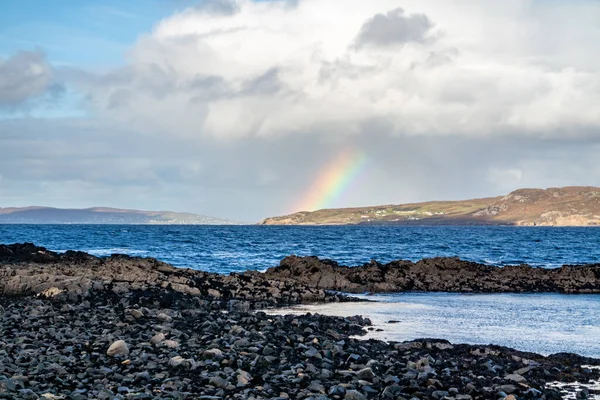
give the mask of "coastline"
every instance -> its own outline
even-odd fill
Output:
[[[402,342],[421,337],[430,337],[435,331],[435,338],[474,346],[492,344],[548,356],[555,353],[568,352],[600,359],[600,345],[596,339],[600,334],[600,315],[597,310],[600,305],[600,298],[596,295],[532,294],[505,294],[419,293],[398,293],[360,296],[371,301],[349,305],[344,303],[306,304],[262,311],[272,314],[284,314],[303,315],[308,313],[342,317],[348,315],[349,309],[353,313],[369,317],[372,323],[363,339],[374,339],[389,342]]]
[[[590,382],[600,379],[600,371],[585,366],[600,365],[600,360],[563,353],[546,357],[500,346],[455,344],[439,339],[420,339],[401,343],[356,339],[365,335],[373,323],[367,318],[313,315],[291,316],[273,316],[254,309],[294,304],[353,301],[345,296],[288,279],[276,280],[267,274],[247,273],[227,276],[175,268],[156,260],[122,256],[99,258],[77,252],[57,254],[29,244],[10,247],[12,259],[7,254],[7,246],[0,247],[0,273],[2,320],[0,336],[0,395],[11,398],[191,398],[214,399],[228,398],[269,399],[304,398],[322,399],[417,398],[449,399],[520,398],[561,398],[563,394],[547,385],[553,382]]]

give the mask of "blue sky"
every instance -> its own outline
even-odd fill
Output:
[[[93,0],[89,1],[67,0],[39,0],[11,1],[7,0],[0,3],[0,57],[6,58],[18,52],[40,50],[45,53],[48,61],[56,68],[64,67],[85,68],[97,71],[103,71],[124,63],[126,54],[140,34],[151,31],[156,23],[178,10],[194,4],[194,1],[178,0]],[[81,107],[82,95],[68,85],[64,85],[61,95],[48,101],[39,101],[33,106],[10,112],[0,110],[0,118],[18,118],[24,116],[42,118],[82,117],[88,114]]]
[[[6,57],[18,51],[41,49],[47,54],[49,61],[55,65],[63,65],[99,68],[107,67],[122,63],[127,50],[141,33],[151,31],[153,25],[177,10],[193,4],[193,1],[175,0],[107,0],[103,1],[91,0],[87,1],[71,0],[5,0],[0,3],[0,56]]]

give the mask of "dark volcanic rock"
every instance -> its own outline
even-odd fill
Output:
[[[359,267],[343,267],[330,260],[321,260],[316,257],[303,257],[291,256],[283,259],[278,267],[270,268],[262,275],[270,279],[294,282],[315,288],[357,293],[366,292],[431,291],[454,292],[550,292],[573,293],[600,293],[600,264],[567,266],[553,269],[536,268],[526,265],[498,267],[484,265],[455,258],[440,258],[424,259],[415,263],[408,261],[396,261],[383,265],[374,261]],[[247,273],[253,276],[257,273]]]
[[[318,301],[339,301],[347,298],[329,293],[324,288],[351,290],[392,288],[421,289],[440,287],[442,278],[469,288],[467,281],[476,277],[484,289],[493,290],[500,281],[495,269],[452,259],[426,260],[420,263],[397,262],[384,266],[374,263],[354,270],[314,258],[287,258],[278,269],[271,269],[267,274],[253,273],[227,276],[176,268],[159,261],[118,255],[100,259],[78,251],[58,254],[30,244],[0,246],[0,398],[13,399],[328,399],[560,399],[563,394],[547,385],[551,382],[586,382],[599,379],[600,371],[587,366],[600,365],[600,361],[566,353],[545,357],[497,346],[454,345],[445,340],[423,339],[401,343],[359,340],[351,336],[364,334],[371,320],[358,316],[342,318],[319,315],[281,316],[249,311],[251,307]],[[587,272],[597,273],[597,268],[566,267],[550,288],[579,288],[591,282]],[[518,288],[542,278],[523,278],[529,267],[514,267],[504,279],[514,278]]]
[[[0,294],[11,296],[42,294],[46,296],[66,295],[74,299],[88,296],[95,291],[110,291],[117,294],[127,293],[132,290],[145,291],[171,292],[208,298],[235,308],[247,308],[253,305],[263,306],[320,301],[335,301],[346,300],[344,296],[328,293],[321,289],[312,288],[302,284],[272,280],[260,275],[250,275],[232,274],[228,276],[188,269],[178,268],[151,258],[130,257],[125,255],[115,255],[105,258],[98,258],[85,253],[69,251],[65,253],[57,253],[26,243],[27,244],[0,245]]]
[[[109,291],[92,291],[85,301],[71,301],[66,298],[0,297],[0,398],[13,399],[156,399],[465,399],[496,399],[511,394],[520,399],[559,399],[562,393],[548,387],[547,382],[586,382],[599,377],[600,371],[584,367],[580,364],[599,365],[600,361],[566,354],[544,357],[497,346],[454,345],[444,340],[424,339],[401,343],[388,343],[375,340],[362,341],[349,336],[364,334],[370,320],[360,317],[339,318],[319,315],[283,316],[234,311],[225,312],[210,301],[175,292],[167,303],[156,292],[132,291],[119,295]],[[132,310],[139,310],[144,317],[134,318]]]

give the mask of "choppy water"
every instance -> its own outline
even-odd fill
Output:
[[[290,254],[311,255],[333,259],[345,265],[358,265],[374,259],[381,262],[388,262],[397,259],[419,260],[425,257],[444,256],[459,256],[464,259],[494,265],[525,263],[547,267],[553,267],[568,263],[589,263],[600,262],[600,228],[448,227],[339,226],[323,227],[233,226],[171,226],[115,225],[0,225],[0,243],[8,243],[29,241],[53,250],[80,250],[101,256],[117,253],[153,257],[179,266],[224,273],[254,269],[262,269],[277,265],[280,259]]]
[[[384,295],[367,296],[378,303],[358,303],[351,306],[351,315],[361,315],[370,317],[375,326],[383,332],[372,331],[367,337],[391,341],[402,341],[420,338],[443,338],[455,343],[484,344],[495,344],[546,355],[561,352],[570,352],[600,359],[600,295],[524,294],[458,294],[436,293],[405,293]],[[348,304],[335,304],[302,306],[272,312],[313,313],[347,316],[349,312]],[[395,324],[388,321],[400,321]]]
[[[400,259],[418,260],[425,257],[444,256],[458,256],[467,260],[496,265],[523,263],[547,267],[555,267],[563,264],[600,262],[600,228],[442,227],[341,226],[333,227],[211,226],[18,225],[0,225],[0,243],[31,242],[58,251],[71,249],[84,251],[100,256],[116,253],[152,257],[180,266],[222,273],[265,268],[277,265],[280,259],[290,254],[311,255],[333,259],[345,265],[358,265],[374,259],[384,262]],[[486,344],[492,343],[545,354],[566,351],[600,358],[600,295],[514,294],[470,295],[430,293],[416,294],[377,295],[377,304],[353,304],[350,311],[346,305],[320,306],[319,310],[345,315],[350,313],[367,315],[385,331],[376,337],[391,340],[407,340],[422,337],[445,338],[454,342]],[[401,320],[399,324],[387,324],[388,320]]]

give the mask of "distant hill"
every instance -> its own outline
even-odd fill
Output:
[[[266,225],[337,225],[370,224],[425,225],[507,225],[530,226],[600,226],[600,187],[565,187],[564,188],[536,189],[519,189],[505,196],[459,201],[437,201],[409,204],[337,209],[327,209],[310,212],[299,212],[290,215],[268,218],[260,223]]]
[[[237,222],[201,215],[186,213],[179,213],[167,211],[146,211],[98,207],[83,209],[64,209],[45,207],[25,207],[23,208],[0,208],[0,224],[145,224],[188,225],[212,225],[237,224]]]

